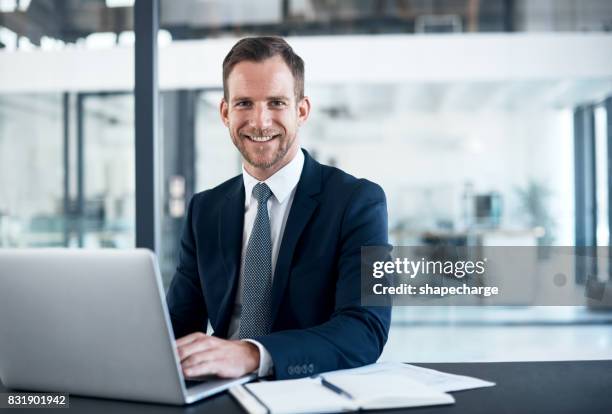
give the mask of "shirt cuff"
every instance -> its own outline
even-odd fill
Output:
[[[264,377],[272,375],[273,367],[273,362],[270,354],[263,345],[259,342],[255,340],[249,339],[244,339],[242,340],[253,344],[258,347],[260,357],[259,362],[259,366],[256,372],[257,372],[258,377]]]

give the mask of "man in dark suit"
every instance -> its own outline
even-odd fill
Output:
[[[331,370],[354,367],[375,362],[381,353],[387,338],[390,320],[390,307],[361,307],[360,260],[362,246],[387,246],[387,212],[384,192],[378,185],[316,162],[299,144],[298,131],[310,113],[310,101],[304,94],[304,64],[283,39],[275,37],[244,38],[234,46],[223,62],[224,96],[220,105],[221,117],[243,159],[243,173],[213,188],[195,195],[190,202],[181,239],[178,266],[168,292],[168,304],[182,366],[186,377],[214,374],[224,377],[235,377],[256,371],[261,376],[273,375],[277,379],[301,377]],[[215,334],[205,335],[208,319]]]

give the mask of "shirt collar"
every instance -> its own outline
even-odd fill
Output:
[[[278,202],[283,203],[298,183],[300,178],[304,163],[304,156],[302,150],[298,149],[296,156],[286,165],[266,180],[262,182],[267,184]],[[260,181],[250,175],[245,169],[243,164],[242,169],[242,173],[245,190],[245,205],[249,205],[252,194],[253,187]]]

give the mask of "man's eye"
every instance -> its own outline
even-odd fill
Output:
[[[246,101],[240,101],[236,103],[235,106],[240,107],[246,107],[250,105],[250,102]]]
[[[283,101],[277,100],[273,100],[275,101],[271,101],[271,105],[275,107],[281,107],[285,105],[285,102]]]

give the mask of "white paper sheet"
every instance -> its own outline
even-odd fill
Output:
[[[487,381],[472,377],[447,373],[431,369],[408,364],[392,362],[383,362],[352,369],[325,373],[324,376],[331,379],[335,375],[339,373],[364,374],[377,372],[396,373],[405,375],[411,379],[432,387],[443,392],[451,392],[486,387],[495,386],[494,382]]]

